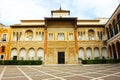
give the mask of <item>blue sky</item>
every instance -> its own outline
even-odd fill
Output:
[[[78,17],[78,19],[87,19],[104,18],[109,18],[113,13],[117,7],[120,3],[120,0],[0,0],[0,23],[2,23],[8,26],[12,24],[20,23],[20,20],[23,19],[23,20],[30,19],[44,19],[44,17],[50,17],[51,15],[51,10],[54,10],[59,9],[60,5],[63,7],[61,8],[66,10],[66,9],[71,11],[71,17]]]

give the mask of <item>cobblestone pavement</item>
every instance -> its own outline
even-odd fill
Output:
[[[0,80],[120,80],[120,64],[98,64],[94,65],[55,65],[39,66],[4,66],[0,65]]]

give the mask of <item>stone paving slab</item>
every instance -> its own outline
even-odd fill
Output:
[[[0,65],[0,79],[3,80],[120,80],[120,64],[97,64],[99,65],[95,64],[97,65],[61,65],[45,66],[46,65],[42,66],[6,66]]]
[[[90,78],[77,75],[73,76],[67,77],[63,77],[68,80],[89,80],[93,78]]]
[[[120,80],[120,77],[116,76],[110,76],[106,77],[102,78],[102,79],[107,80]]]

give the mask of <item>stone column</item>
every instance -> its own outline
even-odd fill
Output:
[[[23,36],[22,40],[25,41],[25,29],[23,32]]]
[[[34,60],[38,60],[37,57],[37,50],[35,48],[35,56]]]
[[[94,47],[92,47],[92,59],[94,59]]]
[[[57,40],[57,37],[58,33],[56,31],[55,33],[55,40]]]
[[[98,32],[96,31],[95,30],[96,40],[98,40]]]
[[[34,29],[33,34],[33,40],[31,41],[36,41],[36,31]]]
[[[87,59],[86,52],[86,48],[84,48],[84,59],[86,60]]]
[[[105,40],[108,39],[109,34],[108,33],[109,32],[105,31]],[[108,34],[108,36],[106,35]]]
[[[68,37],[67,39],[68,35],[67,32],[64,32],[64,40],[67,41]]]
[[[28,60],[28,51],[30,50],[26,49],[26,60]]]
[[[102,49],[103,48],[99,47],[100,57],[101,60],[102,58],[102,53],[103,55],[102,50]]]
[[[86,29],[86,40],[88,40],[88,31]]]
[[[17,48],[17,53],[18,51],[17,56],[17,60],[20,60],[20,49],[18,50]]]

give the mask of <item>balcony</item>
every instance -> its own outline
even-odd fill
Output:
[[[119,33],[115,35],[107,41],[108,44],[117,40],[120,38],[120,31]]]

